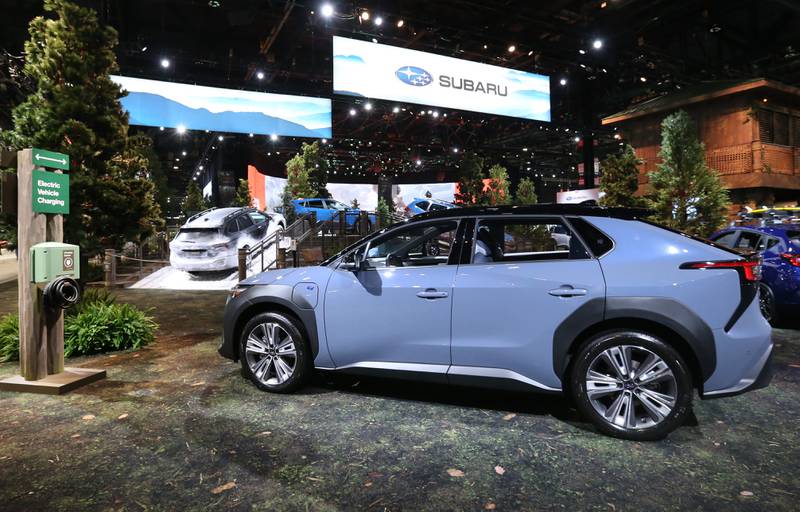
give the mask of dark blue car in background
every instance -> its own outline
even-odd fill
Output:
[[[774,323],[781,317],[800,308],[800,224],[777,224],[762,226],[737,226],[724,229],[711,236],[711,240],[718,244],[743,252],[758,252],[763,259],[760,289],[760,304],[762,312],[767,320]]]

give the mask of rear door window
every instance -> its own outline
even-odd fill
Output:
[[[245,214],[238,217],[237,219],[238,227],[240,231],[247,229],[253,225],[253,221],[250,216]]]
[[[262,223],[266,221],[266,217],[264,214],[257,212],[251,212],[247,214],[249,215],[249,216],[252,220],[254,224],[258,224]]]
[[[321,199],[318,199],[314,200],[310,200],[306,202],[306,206],[312,208],[325,208],[324,203]]]
[[[712,240],[716,243],[732,249],[734,245],[739,232],[735,231],[731,231],[723,234],[713,239]]]
[[[536,219],[484,219],[479,222],[475,238],[473,263],[510,262],[590,258],[582,244],[558,218],[538,218]]]
[[[742,231],[740,237],[737,242],[735,248],[741,251],[758,251],[762,249],[761,243],[762,237],[760,233],[748,231]]]

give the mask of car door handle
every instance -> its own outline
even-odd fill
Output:
[[[421,291],[416,294],[418,297],[426,299],[434,299],[447,298],[449,294],[445,291],[438,291],[435,289],[426,289],[425,291]]]
[[[575,288],[569,285],[565,285],[558,288],[550,290],[548,293],[553,296],[560,297],[564,297],[583,296],[588,293],[586,289]]]

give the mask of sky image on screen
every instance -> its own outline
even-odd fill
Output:
[[[543,121],[551,121],[550,80],[548,76],[391,46],[334,36],[333,41],[334,66],[333,77],[334,93],[367,98],[383,99]]]
[[[218,88],[127,77],[113,75],[112,79],[126,91],[127,95],[121,99],[122,106],[129,114],[129,123],[133,125],[172,128],[183,127],[190,130],[205,130],[220,132],[324,138],[331,138],[331,99]]]

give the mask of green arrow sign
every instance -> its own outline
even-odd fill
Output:
[[[54,168],[64,170],[69,170],[70,167],[69,156],[65,154],[34,148],[32,150],[33,165],[37,166]]]
[[[33,211],[38,213],[69,214],[69,175],[39,170],[33,170],[32,197],[32,207]]]

